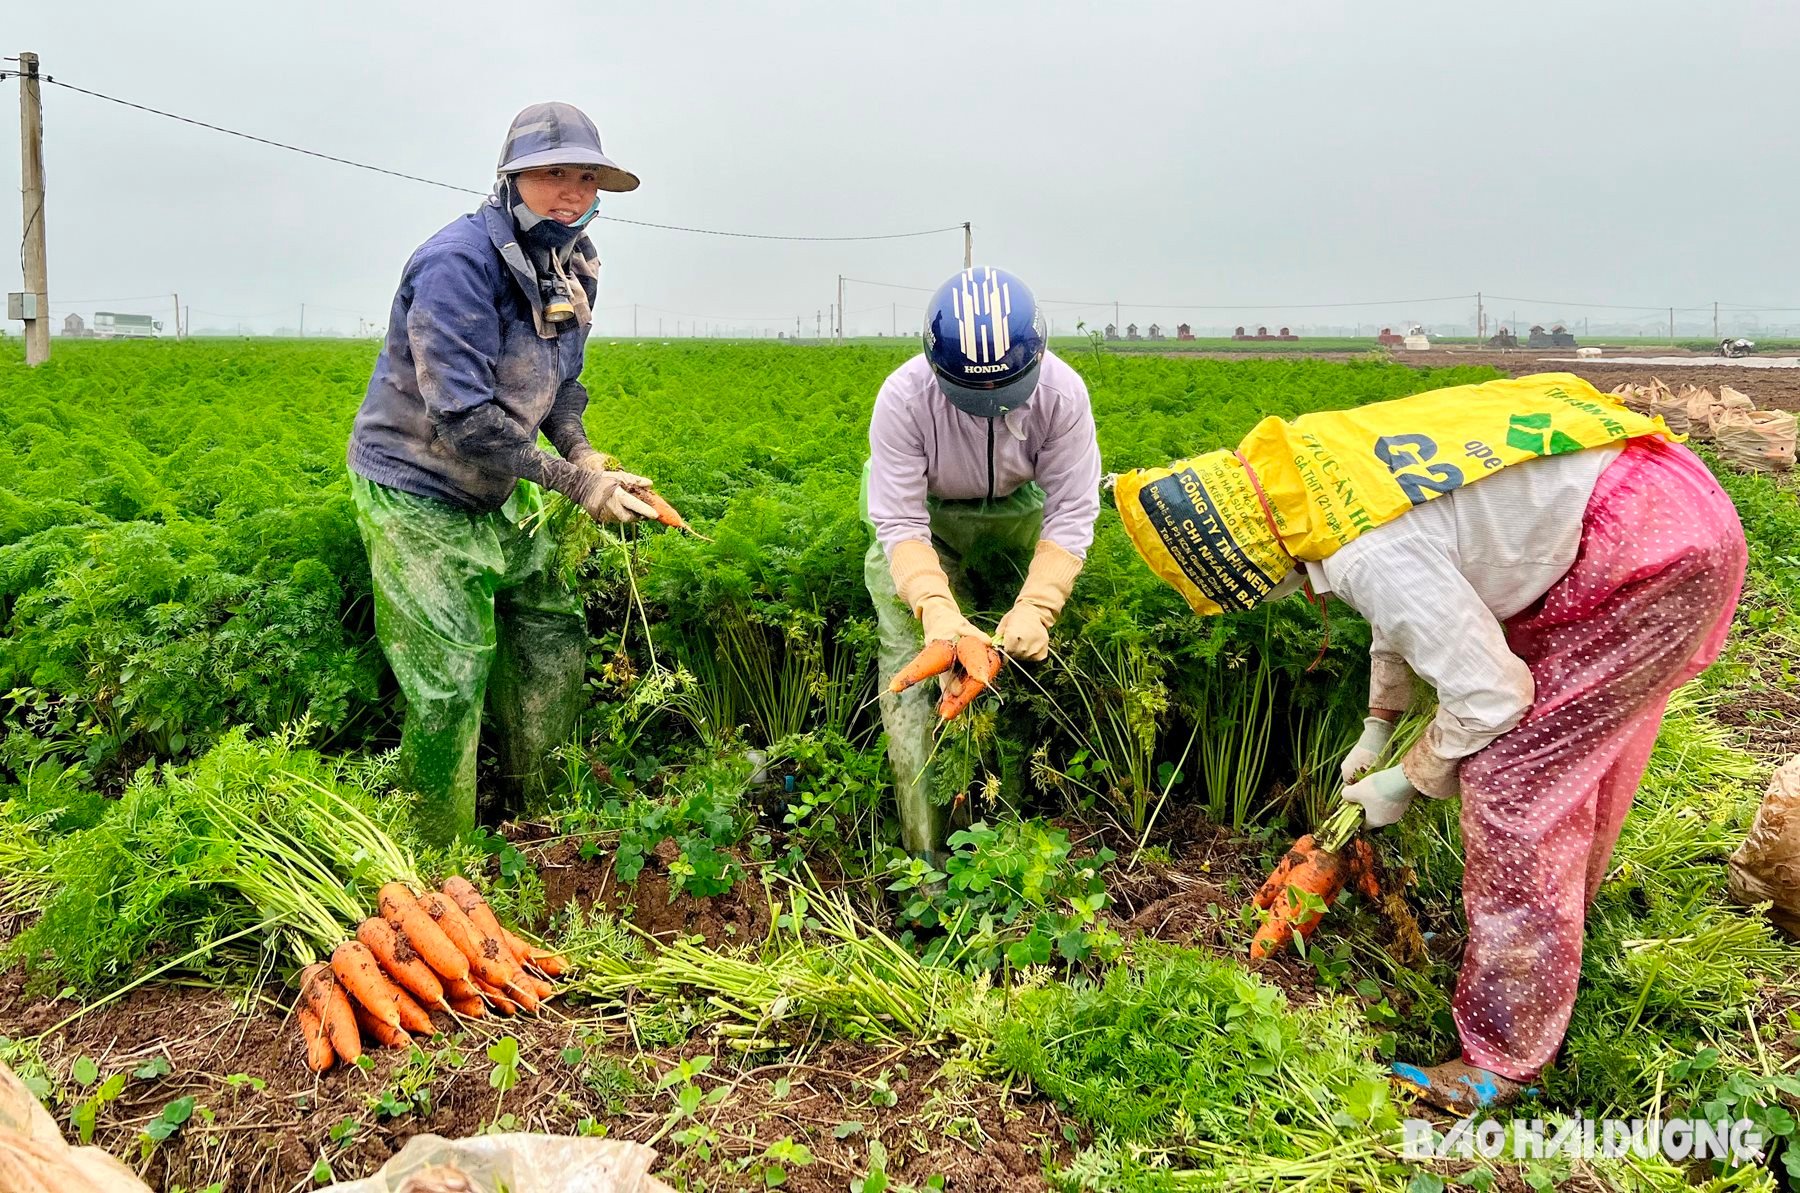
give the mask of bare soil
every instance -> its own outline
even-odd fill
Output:
[[[1420,367],[1488,366],[1513,376],[1544,372],[1571,372],[1606,391],[1623,382],[1643,383],[1658,375],[1675,389],[1688,382],[1714,389],[1725,383],[1750,396],[1761,409],[1800,410],[1800,368],[1746,368],[1720,364],[1667,367],[1618,363],[1602,358],[1579,361],[1562,360],[1575,354],[1569,349],[1523,350],[1497,350],[1469,345],[1444,345],[1420,352],[1393,351],[1388,355],[1396,363]],[[1308,359],[1344,361],[1363,358],[1368,353],[1338,352],[1170,352],[1171,357],[1228,360],[1291,360]],[[1639,346],[1604,348],[1612,356],[1709,358],[1704,354],[1678,349],[1652,349]]]
[[[1716,389],[1727,384],[1750,396],[1761,409],[1800,410],[1800,368],[1743,368],[1723,364],[1668,367],[1608,362],[1605,357],[1575,362],[1559,359],[1573,356],[1571,349],[1499,351],[1471,346],[1443,346],[1420,352],[1394,353],[1395,362],[1426,367],[1477,365],[1491,367],[1515,376],[1552,371],[1574,373],[1605,391],[1625,382],[1641,384],[1658,375],[1675,390],[1685,383]],[[1627,347],[1604,350],[1614,355],[1705,358],[1703,354],[1684,351]]]

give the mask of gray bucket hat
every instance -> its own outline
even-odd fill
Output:
[[[563,103],[539,103],[525,108],[514,118],[503,146],[497,172],[509,176],[526,170],[555,165],[599,167],[599,190],[611,192],[629,192],[640,186],[638,177],[620,167],[603,153],[597,128],[577,107]]]

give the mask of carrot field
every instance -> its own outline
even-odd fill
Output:
[[[1300,599],[1203,623],[1140,563],[1109,506],[1046,665],[1012,668],[938,743],[938,798],[958,825],[941,872],[900,853],[881,736],[858,490],[874,393],[910,347],[594,341],[587,366],[589,437],[673,501],[700,534],[634,527],[570,534],[556,559],[582,591],[590,636],[581,731],[559,749],[556,792],[540,806],[442,849],[415,841],[393,767],[401,705],[374,638],[369,572],[352,514],[343,451],[377,348],[362,341],[71,342],[29,374],[0,346],[0,1028],[0,1053],[77,1142],[101,1144],[159,1189],[301,1189],[372,1173],[412,1135],[544,1129],[653,1143],[661,1180],[686,1190],[1397,1189],[1779,1190],[1800,1184],[1800,949],[1724,897],[1724,871],[1800,713],[1800,512],[1794,480],[1720,471],[1751,539],[1751,578],[1726,657],[1678,695],[1588,924],[1582,990],[1564,1050],[1516,1119],[1701,1116],[1752,1119],[1771,1145],[1762,1163],[1679,1165],[1657,1156],[1590,1160],[1404,1159],[1402,1121],[1424,1115],[1389,1089],[1385,1061],[1436,1062],[1457,1050],[1448,1007],[1463,941],[1457,803],[1430,801],[1372,838],[1388,899],[1346,898],[1307,945],[1250,968],[1251,893],[1289,842],[1329,811],[1366,703],[1368,629],[1340,605],[1323,619]],[[567,959],[538,1013],[439,1015],[408,1043],[314,1074],[293,1016],[301,969],[378,908],[383,882],[470,878],[501,921]],[[1385,361],[1179,359],[1065,348],[1090,388],[1106,470],[1147,466],[1236,442],[1260,417],[1341,408],[1498,375],[1484,368],[1419,369]]]

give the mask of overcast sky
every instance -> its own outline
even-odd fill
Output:
[[[1767,2],[1166,4],[990,3],[465,3],[83,3],[10,4],[2,53],[39,52],[45,72],[72,84],[339,156],[485,190],[510,116],[534,100],[573,101],[598,122],[609,154],[644,179],[637,193],[605,198],[602,214],[749,232],[834,236],[907,231],[973,222],[976,258],[1017,271],[1046,299],[1126,302],[1125,319],[1312,324],[1473,318],[1473,298],[1330,311],[1302,305],[1495,293],[1500,318],[1663,318],[1568,304],[1800,306],[1800,4]],[[44,91],[52,309],[168,311],[145,296],[180,291],[196,326],[292,327],[305,301],[309,330],[380,322],[412,248],[475,201],[471,197],[283,152],[47,86]],[[704,321],[789,330],[834,300],[837,275],[929,288],[961,265],[961,232],[903,241],[822,245],[716,238],[599,221],[594,234],[604,264],[599,331],[629,334],[634,302],[644,335]],[[849,284],[851,332],[916,324],[922,293]],[[17,122],[0,119],[0,179],[17,185]],[[1054,307],[1059,331],[1110,318],[1111,308]],[[7,254],[6,289],[20,288],[18,262]],[[1765,323],[1800,323],[1800,312],[1769,313]]]

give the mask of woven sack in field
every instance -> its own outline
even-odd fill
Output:
[[[1719,454],[1736,467],[1759,472],[1791,470],[1795,464],[1797,434],[1800,430],[1795,415],[1781,411],[1762,411],[1730,409],[1721,413],[1715,421],[1714,436]]]
[[[1712,436],[1711,422],[1713,410],[1717,400],[1710,390],[1699,386],[1685,385],[1680,392],[1680,398],[1685,403],[1691,437],[1701,440],[1710,440]]]
[[[1690,429],[1687,403],[1659,379],[1654,378],[1645,394],[1649,404],[1649,413],[1662,416],[1670,431],[1677,435],[1687,435]]]
[[[1746,840],[1730,858],[1727,873],[1729,892],[1735,900],[1746,904],[1771,903],[1770,919],[1786,931],[1800,937],[1800,757],[1776,770]]]

